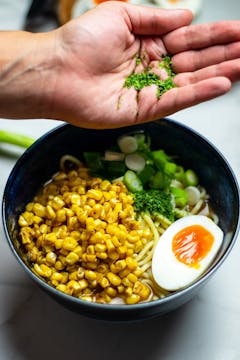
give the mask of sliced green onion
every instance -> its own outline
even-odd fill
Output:
[[[163,189],[165,185],[165,182],[164,175],[161,171],[157,171],[159,172],[156,172],[154,176],[152,176],[149,182],[149,186],[154,189]]]
[[[187,192],[188,196],[188,204],[192,206],[196,205],[200,199],[201,195],[201,194],[198,188],[194,186],[189,186],[184,190]]]
[[[143,186],[140,179],[138,177],[134,171],[129,170],[124,174],[123,181],[124,183],[128,189],[130,191],[134,193],[143,190]]]
[[[171,187],[182,188],[184,187],[182,183],[182,182],[179,181],[175,179],[173,179],[172,181],[171,179],[170,185]]]
[[[149,182],[150,178],[155,174],[155,172],[154,168],[150,165],[146,165],[142,171],[138,174],[138,176],[143,184],[144,185]]]
[[[185,181],[188,186],[197,186],[198,184],[198,177],[197,175],[193,170],[189,169],[187,171],[186,169],[185,176]]]
[[[164,151],[165,150],[154,150],[156,151],[152,151],[152,157],[157,168],[159,169],[163,169],[164,166],[167,161],[168,163],[169,157]]]
[[[185,176],[184,169],[182,166],[177,166],[174,176],[176,180],[183,181]]]
[[[133,136],[125,135],[127,136],[122,136],[118,138],[117,142],[120,149],[123,153],[128,154],[135,152],[137,149],[137,141],[135,137]]]
[[[187,193],[184,189],[172,187],[171,186],[170,190],[174,197],[174,199],[176,206],[182,208],[186,205],[188,201],[188,197]]]
[[[140,155],[135,153],[136,154],[130,154],[126,155],[125,159],[125,163],[127,167],[131,170],[138,172],[142,171],[144,168],[146,163],[144,158]]]
[[[123,161],[125,156],[123,153],[119,152],[118,152],[107,150],[106,152],[105,150],[104,159],[106,161]]]
[[[177,166],[175,163],[171,162],[170,163],[169,161],[165,163],[164,168],[164,172],[168,174],[172,174],[172,175],[176,172]]]

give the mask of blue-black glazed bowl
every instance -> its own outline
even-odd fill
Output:
[[[190,300],[221,266],[233,248],[239,229],[239,191],[236,179],[227,161],[215,147],[202,136],[189,128],[169,119],[161,119],[155,122],[112,130],[93,130],[78,128],[67,124],[56,128],[44,135],[31,146],[18,160],[9,177],[4,191],[2,209],[3,223],[7,241],[15,257],[30,277],[36,283],[53,298],[60,303],[77,313],[97,319],[113,321],[135,321],[154,317],[173,310]],[[18,240],[18,217],[27,203],[31,200],[42,185],[52,177],[59,169],[59,161],[62,155],[69,154],[79,157],[83,151],[97,151],[102,150],[115,143],[117,137],[122,134],[141,129],[147,131],[151,136],[153,148],[163,148],[168,154],[177,155],[181,164],[185,167],[194,169],[199,176],[200,182],[211,196],[211,203],[219,218],[219,225],[225,233],[223,245],[214,263],[210,268],[200,279],[190,286],[161,299],[134,305],[115,305],[91,303],[65,294],[50,286],[32,272],[22,254],[21,245]]]

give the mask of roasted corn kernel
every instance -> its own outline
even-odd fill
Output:
[[[142,271],[134,257],[136,253],[140,252],[148,240],[152,240],[152,234],[150,230],[144,228],[135,218],[132,196],[128,194],[124,184],[118,181],[114,183],[98,178],[91,178],[87,168],[81,168],[67,173],[63,172],[58,173],[26,207],[25,211],[19,216],[20,235],[28,257],[33,263],[33,270],[58,290],[85,300],[106,303],[111,302],[114,297],[120,297],[128,304],[133,304],[148,299],[150,295],[150,288],[141,282]]]

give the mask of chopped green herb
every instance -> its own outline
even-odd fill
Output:
[[[136,66],[141,64],[141,60],[140,56],[136,56]]]
[[[147,67],[140,73],[134,73],[128,76],[125,80],[124,87],[130,88],[133,87],[138,91],[139,91],[145,87],[152,85],[157,85],[157,98],[160,99],[161,95],[175,86],[172,78],[173,78],[175,74],[172,70],[171,65],[171,57],[167,56],[160,62],[159,66],[165,69],[169,76],[166,80],[161,80],[160,77],[151,71],[151,67]],[[136,60],[136,65],[142,59],[138,58]]]
[[[165,217],[172,221],[174,220],[174,214],[172,202],[172,197],[170,193],[164,191],[151,189],[151,190],[136,192],[134,195],[134,205],[137,212],[144,212],[144,213],[148,212],[151,214],[160,214]]]
[[[175,74],[172,69],[172,63],[171,58],[168,54],[167,57],[166,55],[160,63],[159,62],[159,67],[163,68],[164,69],[165,69],[169,76],[170,77],[174,77],[175,75]]]

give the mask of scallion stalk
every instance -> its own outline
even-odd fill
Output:
[[[15,145],[20,147],[27,148],[32,145],[35,140],[27,136],[13,132],[6,131],[2,130],[0,130],[0,143],[5,143]]]

